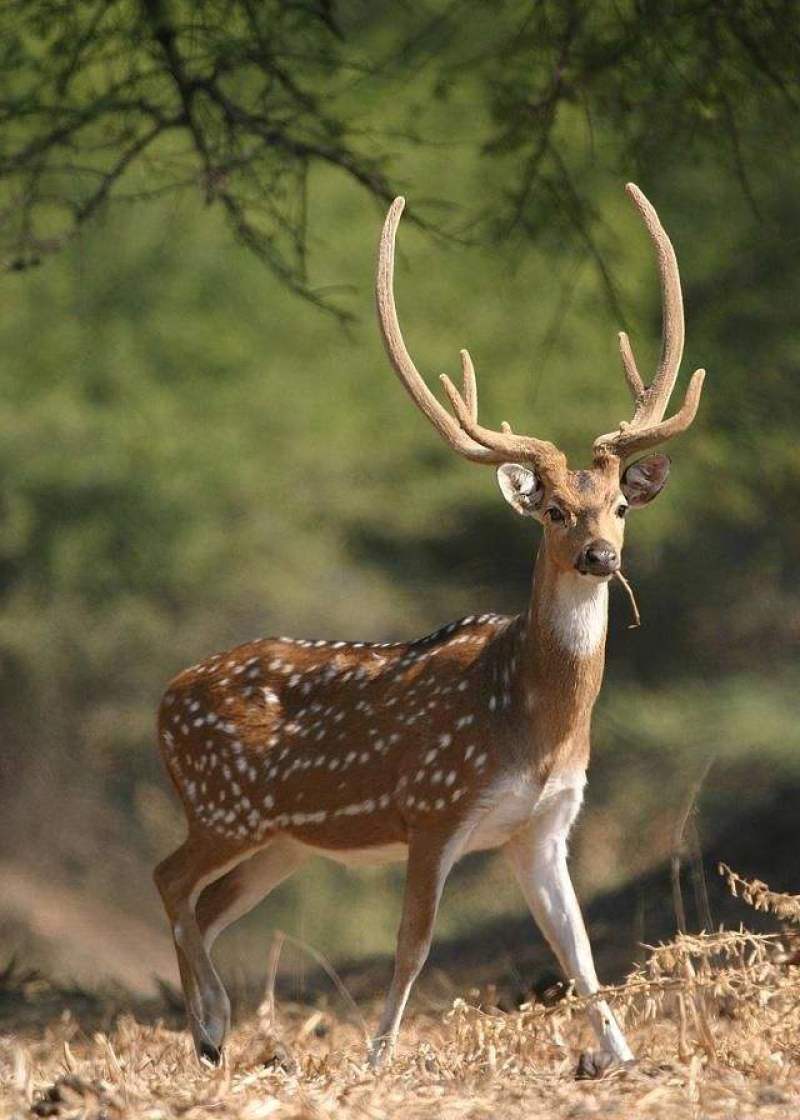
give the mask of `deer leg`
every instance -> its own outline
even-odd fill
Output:
[[[196,915],[206,952],[210,953],[217,938],[228,926],[251,910],[268,894],[310,858],[310,853],[299,844],[286,837],[278,836],[262,849],[244,860],[203,890],[198,901]]]
[[[191,836],[156,868],[154,877],[170,921],[176,951],[189,1024],[198,1057],[217,1064],[221,1057],[221,1047],[230,1022],[230,1004],[226,991],[206,950],[196,916],[198,898],[205,887],[229,872],[231,868],[247,856],[248,851],[215,843],[212,857],[208,845]]]
[[[579,996],[592,996],[599,988],[590,943],[568,870],[566,841],[568,830],[580,802],[578,797],[573,809],[566,803],[555,804],[533,818],[532,823],[506,843],[505,850],[533,916],[556,956],[566,976],[574,980]],[[590,1006],[589,1014],[591,1023],[602,1049],[619,1062],[632,1061],[633,1055],[607,1002],[599,999]]]
[[[401,1020],[411,989],[428,956],[437,911],[445,881],[461,849],[460,836],[445,834],[413,833],[409,838],[409,849],[402,915],[398,934],[393,977],[377,1032],[369,1046],[369,1062],[376,1069],[394,1050]]]

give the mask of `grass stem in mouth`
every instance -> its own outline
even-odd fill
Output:
[[[641,618],[640,614],[633,590],[625,577],[620,570],[614,572],[615,578],[619,580],[627,594],[631,605],[634,621],[628,626],[629,630],[641,627]]]

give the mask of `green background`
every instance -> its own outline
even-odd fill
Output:
[[[0,860],[14,892],[0,892],[0,948],[85,980],[111,973],[137,986],[169,956],[125,963],[102,946],[146,930],[166,946],[166,927],[150,879],[151,866],[181,839],[181,816],[156,755],[153,714],[166,681],[182,667],[234,642],[268,634],[385,640],[417,636],[460,614],[524,609],[538,534],[503,504],[492,473],[454,457],[410,404],[390,370],[374,323],[372,271],[384,206],[352,181],[323,166],[308,178],[308,271],[313,285],[354,316],[348,326],[286,290],[191,184],[166,198],[109,207],[41,268],[5,277],[0,288],[0,667]],[[660,301],[651,246],[622,188],[634,176],[655,204],[678,249],[687,309],[687,346],[679,393],[693,367],[709,370],[700,414],[691,432],[672,445],[673,477],[658,503],[630,518],[625,566],[638,595],[644,626],[630,632],[627,603],[614,594],[607,677],[597,712],[587,805],[572,848],[575,876],[584,899],[625,883],[667,860],[686,798],[711,761],[696,808],[704,845],[800,779],[796,654],[800,623],[796,565],[800,542],[800,328],[796,317],[800,290],[800,141],[756,96],[744,108],[750,199],[737,170],[711,143],[654,145],[646,161],[619,153],[616,119],[601,99],[593,109],[590,145],[582,108],[568,105],[558,121],[557,148],[596,215],[591,250],[543,208],[530,227],[507,239],[439,237],[404,223],[399,234],[397,294],[407,340],[431,386],[468,345],[477,366],[483,422],[557,440],[576,465],[588,462],[592,438],[630,414],[614,333],[626,325],[644,371],[658,358]],[[448,230],[467,230],[471,216],[502,214],[516,169],[514,143],[487,148],[499,125],[484,75],[454,75],[442,65],[489,35],[485,13],[469,5],[461,23],[412,67],[396,63],[340,95],[340,108],[386,151],[389,180],[425,218]],[[226,943],[229,967],[258,971],[266,927],[281,925],[335,958],[391,949],[402,877],[397,869],[355,874],[319,862],[290,881]],[[499,859],[472,859],[447,891],[439,933],[479,935],[482,922],[524,909]],[[415,16],[385,9],[356,24],[349,40],[363,57],[387,56]],[[780,880],[783,856],[754,836],[751,871]],[[58,937],[50,935],[40,916],[51,888],[65,921]],[[70,913],[88,915],[96,934],[92,952]],[[614,308],[595,251],[618,298]]]

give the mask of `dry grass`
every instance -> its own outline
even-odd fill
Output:
[[[582,1013],[584,1002],[569,996],[554,1006],[527,1005],[509,1014],[490,1007],[491,994],[472,993],[441,1014],[413,1014],[405,1021],[399,1057],[385,1071],[373,1075],[365,1065],[363,1025],[323,1010],[291,1005],[280,1008],[278,1042],[268,999],[255,1017],[234,1031],[222,1069],[205,1070],[195,1062],[187,1034],[158,1025],[142,1025],[124,1013],[108,1033],[83,1034],[80,1023],[68,1013],[37,1030],[0,1038],[0,1115],[117,1118],[227,1117],[372,1118],[525,1117],[569,1118],[588,1117],[797,1117],[800,1113],[800,953],[796,935],[764,936],[741,930],[681,938],[650,949],[646,961],[621,985],[605,992],[624,1021],[639,1061],[630,1069],[605,1069],[599,1080],[575,1080],[576,1056],[591,1043]],[[729,872],[736,889],[764,903],[764,892]]]

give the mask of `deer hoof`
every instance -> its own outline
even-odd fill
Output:
[[[370,1043],[368,1051],[368,1064],[373,1071],[377,1071],[388,1062],[390,1062],[393,1055],[393,1048],[386,1038],[377,1038]]]
[[[575,1080],[598,1080],[603,1078],[611,1068],[618,1064],[612,1054],[604,1050],[582,1051],[576,1068],[575,1075]]]
[[[218,1067],[221,1063],[222,1059],[222,1051],[221,1047],[214,1046],[210,1041],[204,1039],[199,1042],[197,1046],[197,1051],[198,1057],[201,1063],[208,1064],[214,1067]]]

